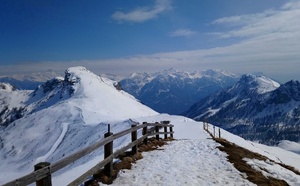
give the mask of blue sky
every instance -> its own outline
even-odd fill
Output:
[[[191,0],[187,1],[179,0],[91,0],[87,1],[71,0],[51,0],[47,1],[33,0],[0,0],[0,75],[19,73],[26,73],[51,69],[62,72],[68,67],[80,65],[87,67],[96,73],[112,73],[122,75],[128,75],[133,72],[158,71],[174,67],[179,70],[195,71],[215,68],[240,73],[262,72],[267,75],[282,82],[292,79],[300,79],[299,71],[300,67],[300,0],[278,0]]]

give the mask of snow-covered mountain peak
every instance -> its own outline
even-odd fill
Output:
[[[202,71],[202,75],[213,77],[217,75],[223,74],[222,73],[222,71],[217,69],[207,69],[209,70]]]
[[[82,110],[82,115],[86,123],[103,120],[113,120],[119,118],[123,119],[139,115],[143,115],[146,113],[150,115],[157,113],[141,104],[133,97],[124,91],[118,90],[114,86],[117,82],[96,75],[84,67],[70,67],[66,72],[63,90],[73,90],[71,97],[68,101],[75,105]],[[92,112],[87,112],[88,109]]]
[[[135,72],[131,74],[128,78],[133,79],[138,79],[151,78],[151,74],[149,74],[145,72],[141,73],[143,72]]]
[[[179,71],[174,68],[169,68],[171,69],[164,70],[163,73],[167,74],[171,74],[176,73]]]
[[[190,73],[184,71],[180,71],[173,68],[170,68],[170,69],[159,72],[154,74],[154,76],[155,76],[161,79],[166,79],[164,80],[171,78],[171,79],[175,79],[177,78],[183,80],[188,78],[192,78],[192,75],[191,77]]]
[[[258,94],[262,94],[268,92],[270,92],[276,89],[280,86],[280,84],[269,78],[265,76],[261,75],[253,75],[247,74],[249,75],[243,75],[239,81],[238,84],[238,86],[244,86],[250,89],[251,90],[255,90]]]
[[[16,90],[16,88],[10,84],[8,83],[1,83],[0,81],[0,91],[12,92],[12,91]]]
[[[233,74],[233,73],[218,69],[207,69],[209,70],[205,70],[201,72],[201,75],[204,76],[213,77],[218,78],[226,76],[231,77],[237,77],[240,75]]]
[[[256,80],[258,83],[259,84],[258,93],[262,94],[268,92],[270,92],[278,88],[279,86],[280,88],[280,84],[277,82],[271,79],[266,77],[267,76],[258,76],[256,79]]]
[[[79,118],[83,123],[90,124],[97,122],[112,120],[127,119],[134,116],[141,116],[146,113],[150,115],[157,114],[153,110],[141,104],[133,97],[127,93],[121,90],[117,90],[115,86],[117,82],[96,75],[84,67],[71,67],[65,71],[65,78],[59,77],[51,79],[40,85],[33,91],[25,91],[7,95],[8,93],[2,96],[8,108],[13,107],[9,105],[12,105],[19,108],[21,105],[23,112],[23,116],[41,111],[47,109],[53,110],[56,106],[64,110],[70,110],[69,115],[77,115],[81,117],[74,117]],[[61,115],[68,115],[66,112]],[[22,99],[17,99],[17,97],[22,97]]]

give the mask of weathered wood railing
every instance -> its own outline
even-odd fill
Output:
[[[221,130],[218,126],[218,137],[216,134],[216,127],[213,125],[210,126],[207,122],[208,121],[204,121],[203,124],[203,129],[207,132],[209,133],[212,138],[221,138]],[[212,132],[210,128],[210,127],[212,127]]]
[[[82,183],[89,177],[97,172],[104,167],[105,174],[107,174],[110,178],[112,171],[113,159],[117,157],[132,147],[132,153],[137,153],[138,149],[138,145],[143,141],[146,145],[149,136],[155,136],[158,140],[161,133],[166,139],[168,134],[173,138],[173,125],[171,125],[169,121],[161,121],[163,122],[149,123],[145,122],[142,124],[137,125],[135,124],[128,129],[115,134],[110,132],[110,125],[104,139],[89,146],[67,157],[66,157],[51,165],[50,163],[46,162],[42,162],[34,166],[35,171],[31,173],[12,181],[5,184],[2,186],[7,186],[26,185],[31,184],[35,182],[37,186],[52,186],[51,174],[61,169],[85,156],[90,153],[104,146],[104,160],[103,160],[83,174],[78,178],[67,185],[78,185]],[[113,152],[113,141],[121,137],[131,133],[131,142],[127,145]],[[139,138],[137,138],[137,131],[142,129],[142,136]],[[164,132],[159,132],[160,128],[164,128]],[[167,127],[171,130],[168,132]]]

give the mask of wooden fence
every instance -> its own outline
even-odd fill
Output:
[[[104,139],[89,146],[69,156],[64,158],[53,164],[47,162],[43,162],[39,163],[34,166],[34,172],[31,173],[12,181],[3,185],[4,186],[13,186],[26,185],[31,184],[35,182],[37,186],[52,186],[51,174],[65,167],[71,163],[104,146],[104,160],[100,162],[96,165],[83,174],[78,178],[67,185],[79,185],[88,179],[89,177],[97,172],[104,167],[104,173],[110,177],[112,173],[113,163],[113,159],[117,157],[126,151],[131,148],[133,154],[137,153],[138,149],[138,145],[142,142],[146,144],[149,136],[154,136],[159,140],[160,134],[164,134],[164,138],[168,138],[168,133],[172,139],[173,137],[173,125],[170,124],[170,121],[161,121],[163,122],[150,123],[144,122],[143,124],[135,125],[137,124],[132,125],[130,129],[125,130],[115,134],[111,133],[110,129],[110,125],[108,125],[108,132],[105,134]],[[125,146],[113,152],[113,141],[121,137],[131,133],[131,142]],[[137,132],[142,129],[142,136],[139,138],[137,138]],[[164,131],[160,132],[163,127]]]
[[[209,133],[212,138],[221,138],[221,131],[219,127],[217,131],[216,129],[217,128],[213,125],[210,126],[207,122],[206,119],[203,123],[203,129],[207,132]],[[218,137],[217,135],[216,133],[218,133]]]

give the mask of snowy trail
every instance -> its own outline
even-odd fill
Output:
[[[216,144],[212,141],[208,143],[201,140],[197,140],[183,140],[173,141],[163,147],[165,150],[154,151],[146,153],[143,153],[144,158],[133,165],[132,170],[124,170],[118,174],[118,178],[114,181],[113,185],[173,185],[171,186],[182,185],[237,185],[254,185],[244,178],[241,175],[227,160],[226,155],[215,148]]]
[[[62,132],[59,137],[51,148],[45,155],[40,157],[36,159],[36,163],[42,162],[46,161],[46,160],[50,155],[54,153],[54,152],[60,144],[62,141],[68,129],[68,127],[69,123],[63,123],[62,125],[63,129],[62,127]]]
[[[244,178],[239,171],[236,170],[232,164],[227,161],[227,155],[216,148],[219,145],[211,139],[209,139],[209,135],[202,129],[202,123],[188,122],[183,122],[179,123],[176,123],[176,130],[181,132],[175,133],[175,137],[177,140],[170,142],[159,150],[143,153],[144,158],[136,162],[133,166],[131,170],[122,170],[112,185],[129,185],[133,186],[138,185],[168,185],[172,186],[181,185],[238,185],[254,185]]]

